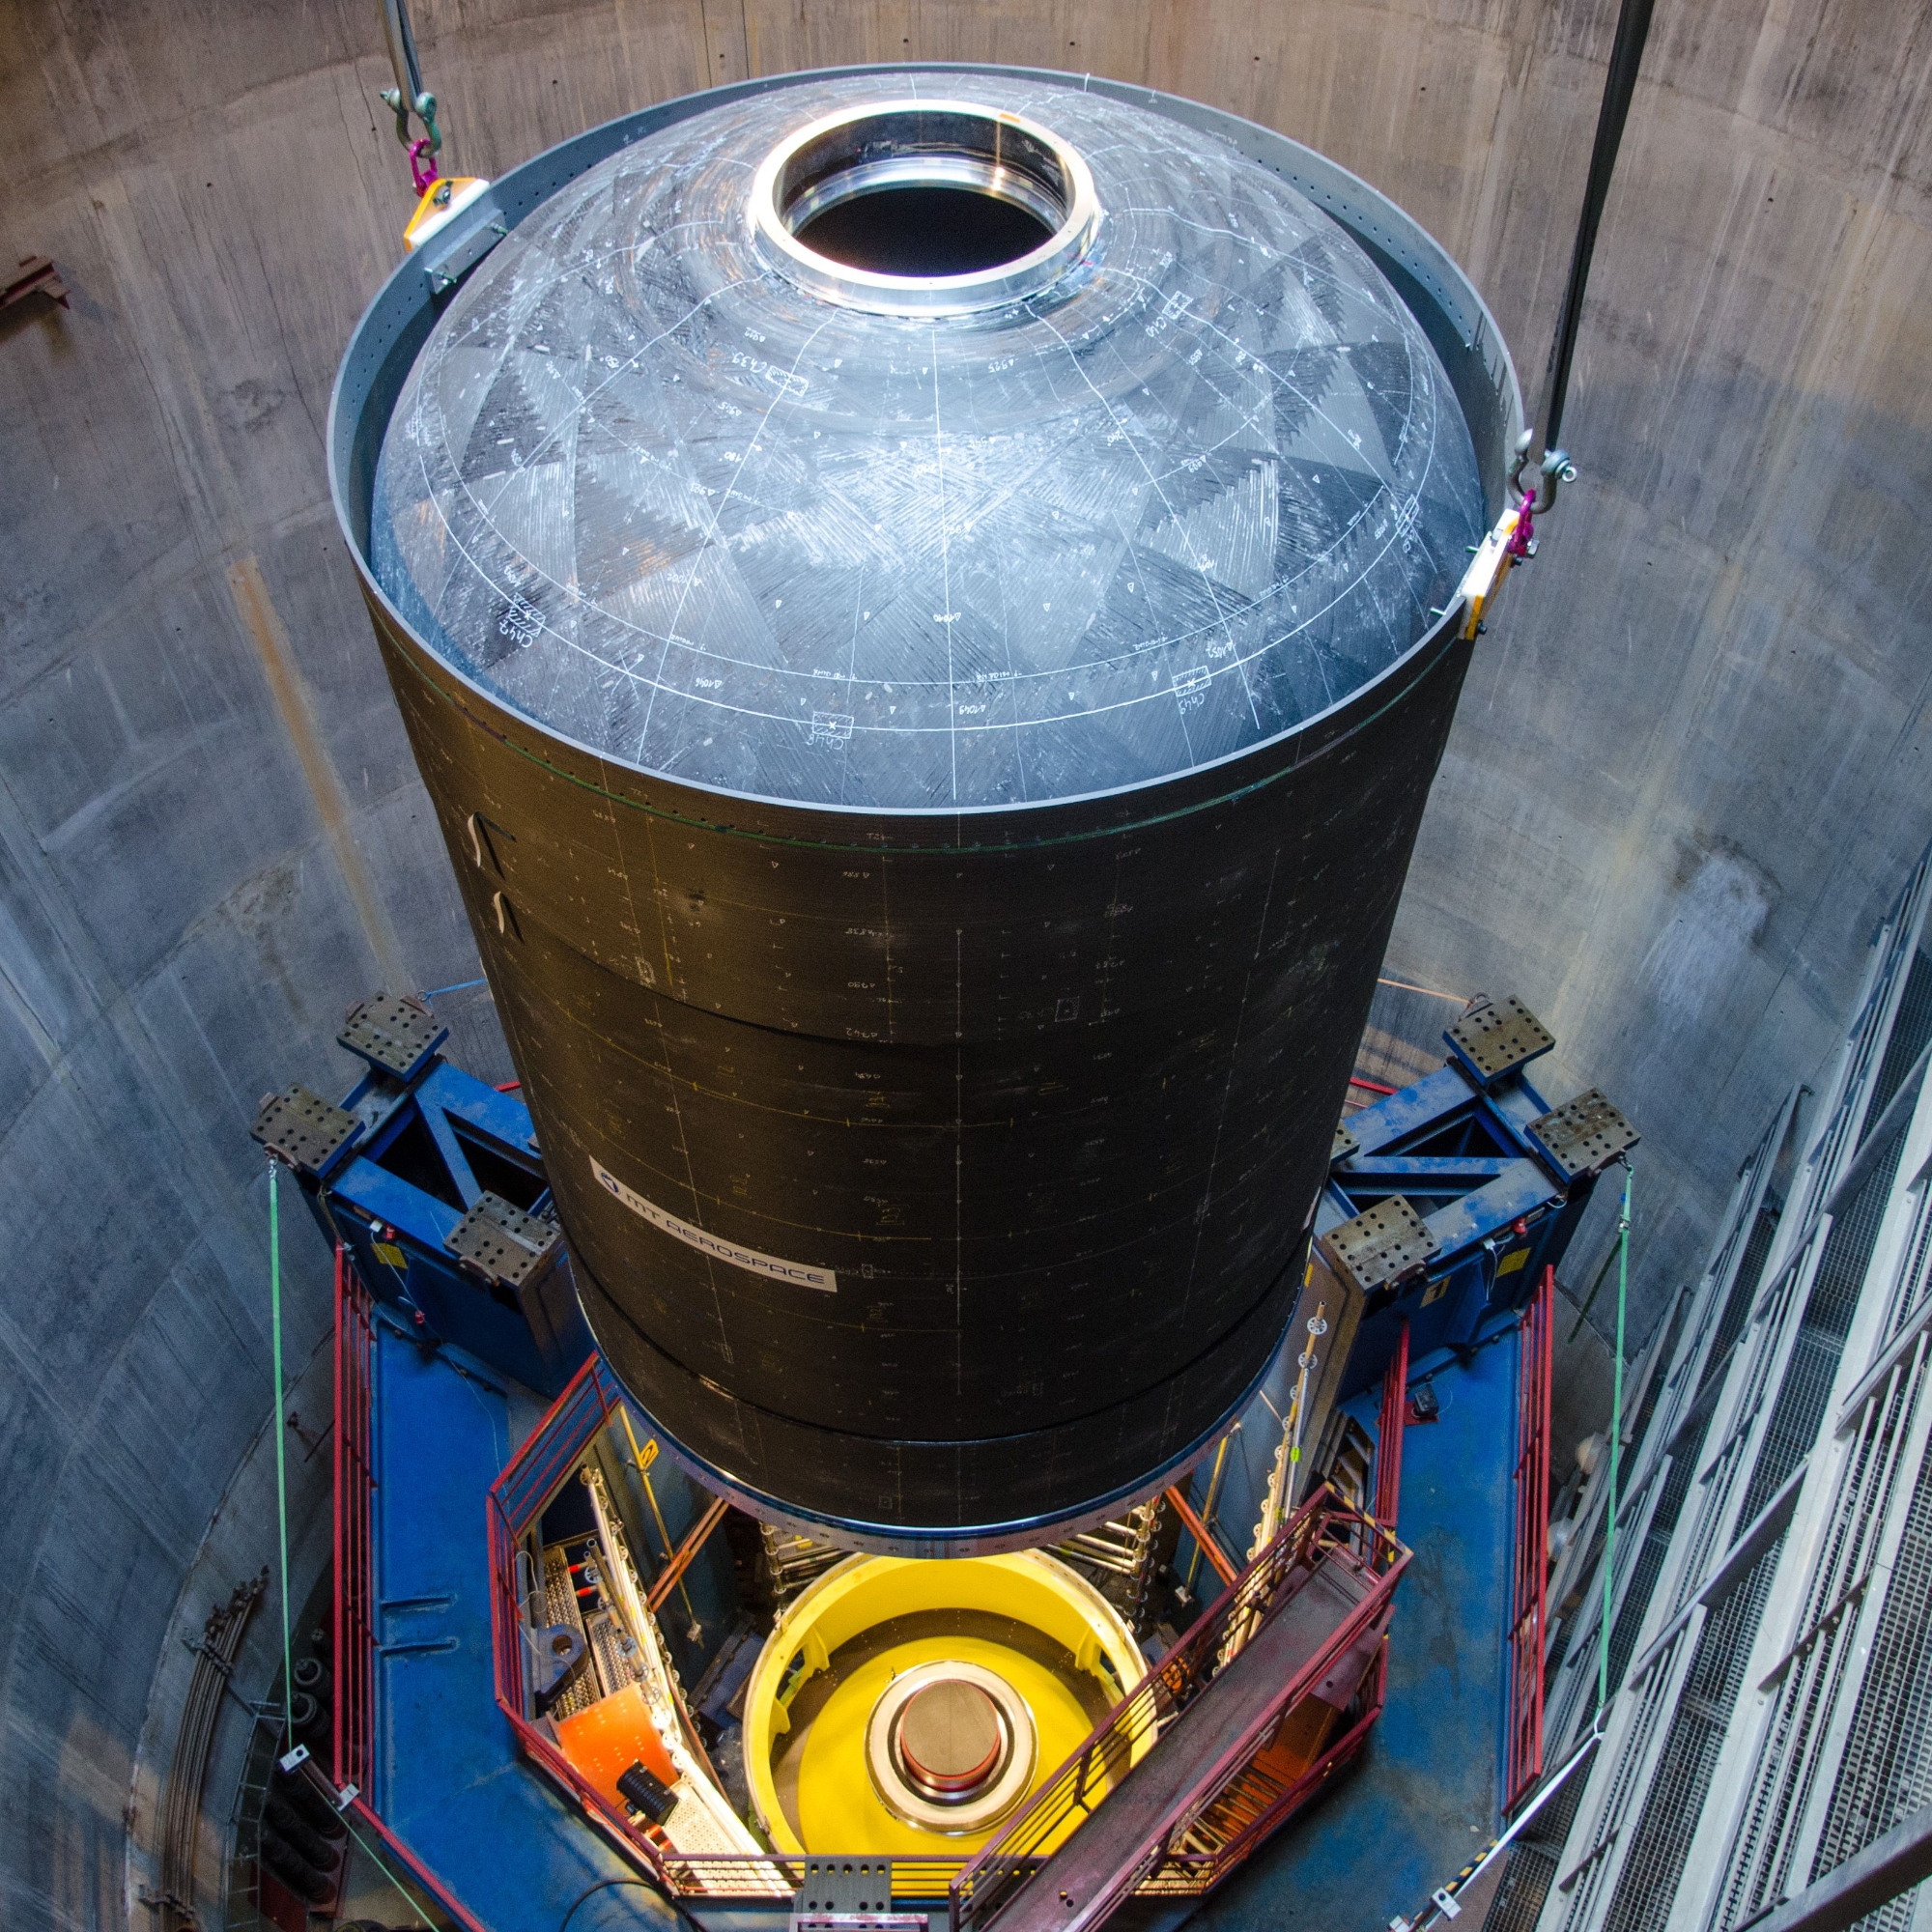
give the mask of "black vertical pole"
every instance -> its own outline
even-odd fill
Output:
[[[1594,248],[1638,72],[1652,14],[1653,0],[1623,0],[1608,67],[1581,211],[1564,296],[1547,369],[1541,426],[1541,451],[1546,460],[1560,449],[1560,431],[1580,318]],[[1559,465],[1546,469],[1548,501],[1554,499]]]

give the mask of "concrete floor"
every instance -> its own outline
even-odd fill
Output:
[[[12,1261],[0,1334],[0,1917],[18,1927],[151,1925],[134,1893],[147,1820],[135,1760],[160,1658],[207,1609],[196,1551],[269,1408],[264,1186],[246,1127],[264,1089],[341,1083],[332,1031],[361,992],[464,981],[475,960],[327,504],[319,429],[339,346],[398,251],[408,175],[376,90],[387,84],[375,0],[291,7],[263,0],[7,0],[0,8],[0,245],[57,258],[75,294],[68,312],[26,303],[0,318],[0,1237]],[[1603,1084],[1643,1126],[1634,1333],[1695,1257],[1733,1169],[1786,1082],[1811,1074],[1841,1026],[1872,924],[1928,833],[1926,556],[1932,26],[1913,0],[1662,0],[1602,243],[1567,431],[1582,470],[1480,655],[1422,838],[1391,953],[1391,977],[1455,994],[1519,992],[1560,1035],[1554,1091]],[[1133,76],[1253,115],[1332,154],[1412,209],[1473,271],[1535,385],[1563,273],[1615,5],[1595,0],[418,0],[417,25],[458,168],[489,174],[621,109],[747,72],[876,57],[1001,59]],[[291,1243],[291,1328],[304,1352],[326,1317],[320,1247]],[[501,1049],[470,1011],[469,1064]],[[1389,1039],[1428,1037],[1390,1011]]]

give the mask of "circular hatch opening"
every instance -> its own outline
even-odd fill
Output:
[[[796,131],[768,155],[753,185],[753,224],[767,259],[796,282],[825,298],[887,313],[951,314],[1022,299],[1051,285],[1079,258],[1096,231],[1099,211],[1087,166],[1070,145],[1025,118],[968,102],[895,101],[841,112]]]

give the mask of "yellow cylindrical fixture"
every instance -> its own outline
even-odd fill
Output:
[[[907,1856],[968,1856],[995,1835],[1144,1673],[1144,1661],[1130,1631],[1098,1592],[1063,1563],[1039,1551],[952,1561],[854,1556],[818,1578],[781,1617],[747,1684],[743,1726],[746,1776],[758,1821],[781,1852],[860,1851]]]

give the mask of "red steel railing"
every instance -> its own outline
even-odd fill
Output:
[[[1543,1767],[1544,1680],[1547,1606],[1550,1455],[1550,1413],[1553,1346],[1553,1267],[1547,1267],[1521,1319],[1519,1379],[1518,1461],[1516,1464],[1513,1609],[1508,1640],[1509,1709],[1505,1776],[1505,1811],[1511,1810],[1540,1778]]]
[[[496,1696],[524,1751],[579,1803],[589,1822],[662,1883],[671,1883],[660,1852],[569,1763],[560,1750],[531,1723],[524,1639],[525,1618],[516,1559],[519,1544],[611,1415],[620,1399],[618,1388],[598,1353],[591,1354],[509,1463],[489,1492],[488,1514],[493,1593],[494,1673]]]
[[[1344,1507],[1325,1485],[1307,1500],[1179,1642],[1115,1708],[998,1837],[978,1854],[948,1889],[952,1932],[993,1919],[1133,1768],[1134,1760],[1205,1693],[1237,1654],[1325,1563],[1351,1571],[1360,1597],[1306,1662],[1249,1712],[1236,1739],[1141,1835],[1114,1871],[1101,1897],[1080,1900],[1082,1919],[1095,1922],[1130,1892],[1198,1894],[1212,1888],[1358,1748],[1379,1709],[1378,1656],[1390,1597],[1409,1555],[1371,1516]],[[1356,1646],[1367,1653],[1344,1734],[1298,1773],[1277,1775],[1258,1763],[1283,1729],[1282,1719],[1335,1673]]]
[[[1373,1507],[1377,1520],[1391,1533],[1398,1531],[1403,1451],[1408,1411],[1409,1323],[1406,1317],[1400,1321],[1396,1353],[1385,1371],[1378,1432]],[[1365,1698],[1373,1706],[1371,1716],[1379,1714],[1385,1693],[1388,1661],[1386,1644],[1378,1653],[1364,1686]]]
[[[659,1846],[597,1790],[531,1721],[524,1639],[525,1616],[517,1572],[517,1551],[523,1539],[622,1402],[620,1388],[598,1353],[592,1353],[494,1484],[488,1501],[494,1608],[493,1625],[496,1697],[526,1754],[555,1781],[621,1853],[675,1894],[773,1897],[797,1889],[805,1874],[764,1854],[690,1855]],[[708,1526],[724,1511],[722,1497],[705,1518]]]
[[[375,1336],[373,1302],[357,1278],[352,1259],[339,1243],[335,1252],[333,1509],[332,1695],[331,1771],[337,1794],[354,1789],[345,1813],[373,1832],[437,1911],[422,1914],[433,1920],[438,1911],[462,1932],[485,1932],[443,1882],[386,1825],[375,1807],[375,1728],[377,1639],[374,1615],[373,1506],[377,1484],[371,1449]]]
[[[1040,1847],[1089,1812],[1129,1768],[1138,1740],[1152,1737],[1183,1712],[1322,1562],[1347,1566],[1362,1594],[1308,1663],[1254,1708],[1237,1746],[1209,1765],[1116,1889],[1198,1895],[1216,1884],[1359,1748],[1381,1707],[1381,1644],[1391,1593],[1409,1556],[1381,1522],[1342,1505],[1325,1487],[1308,1499],[1163,1661],[1142,1680],[993,1844],[972,1859],[895,1859],[895,1896],[947,1899],[952,1927],[983,1920],[1045,1861]],[[805,1861],[768,1853],[691,1854],[658,1844],[593,1788],[530,1719],[517,1553],[522,1540],[619,1406],[621,1392],[600,1357],[592,1355],[492,1487],[488,1510],[493,1583],[496,1695],[526,1756],[554,1779],[616,1849],[676,1895],[771,1898],[805,1884]],[[1286,1713],[1325,1678],[1346,1670],[1350,1652],[1368,1657],[1338,1738],[1304,1767],[1273,1765],[1267,1752]]]

